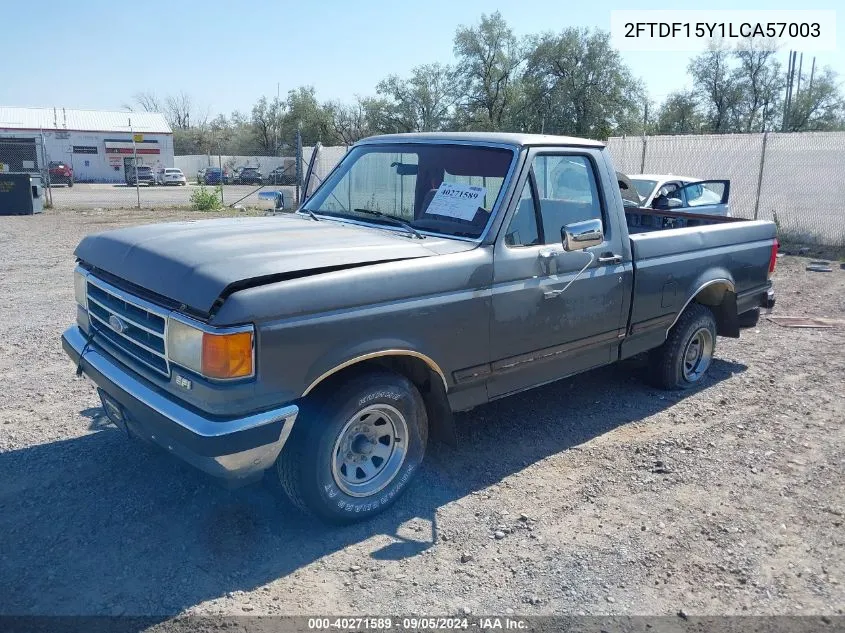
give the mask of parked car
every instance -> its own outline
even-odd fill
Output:
[[[223,180],[223,171],[218,167],[209,167],[204,170],[203,175],[203,184],[208,185],[215,185],[222,184]]]
[[[51,185],[56,184],[64,184],[71,188],[74,183],[73,169],[69,164],[62,161],[50,161],[48,165],[49,177],[49,181]]]
[[[609,153],[601,142],[566,137],[493,133],[427,133],[380,136],[358,141],[297,212],[272,217],[234,218],[124,228],[86,236],[75,250],[77,322],[64,332],[61,344],[79,370],[96,383],[107,416],[122,430],[150,441],[211,474],[242,484],[272,474],[297,506],[330,521],[349,522],[374,516],[395,501],[421,466],[428,437],[454,438],[452,413],[648,351],[651,380],[665,389],[705,386],[718,336],[738,338],[742,326],[755,322],[761,306],[775,306],[771,279],[777,252],[774,223],[711,216],[705,225],[642,234],[629,230]],[[385,155],[405,157],[400,163],[382,160]],[[405,184],[403,201],[392,197]],[[670,218],[684,214],[650,211]]]
[[[293,166],[287,169],[281,166],[272,170],[266,177],[265,184],[277,185],[294,186],[296,183],[296,175]]]
[[[177,168],[163,168],[158,171],[156,175],[156,182],[160,185],[179,185],[186,186],[187,181],[181,169]]]
[[[726,197],[729,190],[729,181],[721,180],[704,180],[692,177],[670,175],[638,174],[640,175],[628,175],[643,202],[641,206],[648,208],[671,208],[679,210],[687,208],[694,213],[730,216],[730,208]],[[697,184],[702,186],[689,186]]]
[[[235,182],[238,184],[257,184],[259,185],[263,184],[263,176],[257,167],[242,167],[237,174]]]
[[[152,186],[156,184],[155,174],[152,167],[147,165],[139,165],[135,166],[130,166],[125,169],[125,184],[134,186],[136,183],[136,173],[137,175],[137,183]]]

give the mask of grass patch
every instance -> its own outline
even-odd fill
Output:
[[[218,184],[214,189],[209,189],[203,185],[199,185],[192,193],[190,197],[191,206],[194,210],[203,211],[212,211],[222,208],[221,197],[221,188]]]

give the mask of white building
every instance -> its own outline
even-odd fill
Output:
[[[50,161],[68,162],[73,169],[75,182],[123,182],[126,167],[131,166],[133,157],[137,153],[138,163],[159,167],[172,167],[174,163],[173,133],[162,114],[145,112],[74,110],[62,108],[21,108],[0,106],[0,163],[6,171],[24,171],[43,170]]]

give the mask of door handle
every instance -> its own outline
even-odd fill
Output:
[[[553,263],[557,265],[557,258],[562,252],[562,251],[551,249],[542,249],[538,254],[544,274],[548,275],[552,274]]]
[[[597,261],[602,264],[621,264],[623,260],[623,256],[616,254],[606,253],[599,257]]]

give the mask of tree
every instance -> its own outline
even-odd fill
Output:
[[[133,100],[144,112],[151,112],[162,113],[165,111],[162,103],[154,93],[150,92],[138,92],[133,95]],[[130,106],[126,106],[131,110],[134,109]]]
[[[280,138],[283,112],[283,104],[278,98],[268,101],[266,97],[261,96],[252,109],[251,123],[255,139],[261,151],[268,155],[275,155]]]
[[[339,101],[329,102],[324,105],[324,109],[328,112],[333,133],[344,145],[350,145],[367,136],[367,127],[366,112],[359,97],[355,102],[349,105]]]
[[[462,26],[457,29],[454,41],[454,52],[457,62],[456,75],[461,91],[464,95],[456,122],[470,129],[498,130],[502,128],[509,108],[516,99],[514,87],[518,69],[523,60],[523,51],[512,31],[498,11],[488,17],[483,14],[477,27]]]
[[[812,81],[802,70],[800,83],[803,89],[794,93],[786,119],[785,131],[816,131],[839,130],[845,129],[845,99],[839,86],[836,73],[826,66],[822,71],[816,74]]]
[[[687,69],[699,92],[704,108],[708,131],[715,133],[723,133],[735,131],[740,117],[740,104],[742,96],[742,89],[730,64],[732,54],[726,47],[714,46],[691,60]]]
[[[166,98],[164,104],[164,112],[169,123],[172,128],[186,130],[191,127],[191,120],[193,112],[193,108],[192,97],[181,91],[178,95],[171,95]]]
[[[739,64],[733,72],[734,80],[740,95],[737,109],[739,118],[737,131],[744,132],[764,131],[773,129],[780,123],[781,105],[781,93],[785,85],[781,72],[781,67],[775,56],[776,50],[763,50],[750,39],[736,51],[735,58]]]
[[[450,66],[434,63],[413,68],[409,78],[401,78],[396,75],[392,75],[378,83],[376,91],[391,101],[386,113],[389,123],[398,130],[405,132],[423,132],[443,130],[452,116],[452,109],[458,97],[454,70]]]
[[[701,113],[697,95],[693,91],[671,92],[658,110],[654,132],[658,134],[668,134],[672,135],[685,134],[699,134],[705,124],[704,118]]]
[[[283,113],[280,124],[280,142],[293,144],[296,137],[297,129],[301,132],[303,144],[311,146],[318,141],[328,145],[337,140],[332,133],[332,122],[330,114],[317,100],[314,86],[302,86],[296,89],[290,90],[283,104]]]
[[[643,106],[646,100],[645,91],[610,43],[610,33],[586,29],[568,28],[559,34],[548,33],[530,40],[530,52],[523,78],[529,115],[523,117],[535,131],[599,138],[605,138],[614,133],[638,133],[643,129]]]

